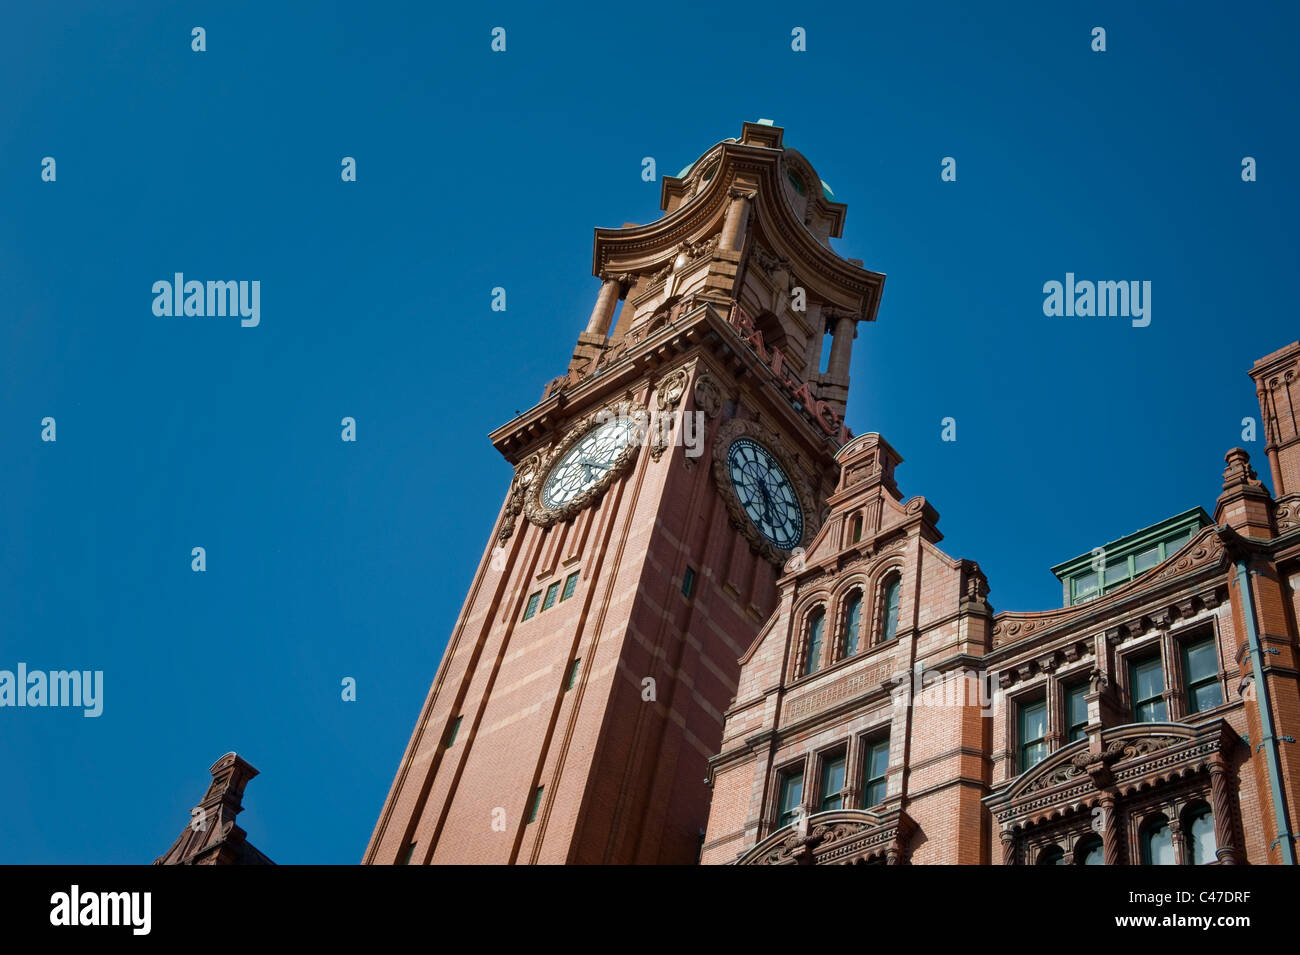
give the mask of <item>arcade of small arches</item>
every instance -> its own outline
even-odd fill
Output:
[[[798,646],[794,659],[793,679],[809,676],[833,664],[870,648],[891,642],[897,637],[898,631],[902,577],[898,567],[892,564],[876,574],[876,586],[862,579],[854,580],[828,599],[820,596],[812,599],[799,616],[801,622]],[[834,639],[827,640],[827,620],[833,621]],[[868,606],[866,597],[869,593],[872,598]],[[864,628],[864,619],[870,624]]]

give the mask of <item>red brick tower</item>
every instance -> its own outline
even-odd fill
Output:
[[[723,715],[736,691],[739,661],[776,604],[775,580],[785,562],[816,535],[837,477],[851,346],[858,322],[874,320],[885,278],[833,253],[829,239],[840,236],[846,212],[801,154],[783,146],[781,128],[746,122],[740,139],[721,142],[661,188],[664,216],[652,225],[596,230],[593,272],[603,283],[566,375],[549,383],[539,404],[490,435],[495,446],[516,469],[501,512],[365,855],[365,863],[691,863],[697,861],[709,805],[708,760],[722,744]]]

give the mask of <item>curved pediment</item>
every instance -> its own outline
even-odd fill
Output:
[[[1237,746],[1235,733],[1227,722],[1221,719],[1195,725],[1168,722],[1127,724],[1103,730],[1095,745],[1091,737],[1065,746],[1013,780],[1009,785],[985,798],[985,802],[1003,824],[1019,826],[1059,813],[1064,806],[1090,806],[1103,789],[1114,789],[1122,793],[1161,783],[1203,770],[1213,760]]]
[[[1208,567],[1217,567],[1223,562],[1225,550],[1214,526],[1208,526],[1194,536],[1179,550],[1162,561],[1116,589],[1087,602],[1050,610],[1025,612],[1005,611],[994,616],[993,637],[994,648],[998,648],[1045,632],[1050,629],[1084,618],[1091,620],[1104,618],[1127,600],[1159,583]]]
[[[683,244],[697,243],[717,232],[734,192],[753,198],[754,221],[774,254],[790,262],[811,295],[856,312],[859,320],[874,321],[885,277],[842,258],[816,238],[792,206],[786,185],[787,164],[811,178],[816,175],[803,157],[782,148],[748,142],[726,141],[710,150],[709,177],[697,193],[657,221],[646,225],[596,229],[593,252],[593,274],[622,273],[639,274],[654,273],[674,260]],[[829,215],[845,206],[828,201],[819,191],[811,201],[820,212]]]
[[[916,825],[901,809],[878,813],[867,810],[838,809],[811,815],[801,824],[792,824],[777,831],[740,856],[734,863],[740,865],[823,864],[879,861],[894,864],[901,862],[907,841]]]

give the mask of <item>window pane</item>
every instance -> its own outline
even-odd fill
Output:
[[[1088,713],[1085,696],[1089,689],[1089,685],[1085,683],[1069,688],[1067,692],[1066,710],[1068,733],[1068,743],[1086,737],[1085,727],[1088,722]]]
[[[1132,694],[1135,705],[1136,718],[1139,722],[1146,721],[1163,720],[1165,707],[1162,696],[1164,689],[1162,666],[1160,657],[1156,656],[1143,661],[1133,663],[1130,671],[1132,684]]]
[[[1206,683],[1192,689],[1189,693],[1189,706],[1192,713],[1201,712],[1222,705],[1222,688],[1216,679],[1213,683]]]
[[[563,591],[560,599],[563,601],[572,597],[576,589],[579,577],[579,573],[573,573],[566,579]]]
[[[885,597],[885,619],[882,634],[882,641],[887,642],[893,639],[896,633],[897,629],[901,588],[901,581],[895,577],[886,588]]]
[[[794,820],[795,812],[802,800],[802,772],[786,774],[782,777],[779,809],[780,813],[780,823],[785,826]]]
[[[1104,865],[1104,854],[1103,847],[1100,841],[1094,839],[1089,843],[1084,844],[1076,849],[1077,861],[1079,865]]]
[[[1160,562],[1159,546],[1157,545],[1135,556],[1134,560],[1135,570],[1136,573],[1141,573]]]
[[[552,584],[548,587],[544,601],[542,606],[542,610],[550,609],[555,604],[559,588],[559,583],[557,582]]]
[[[1019,723],[1020,771],[1023,772],[1033,766],[1047,755],[1047,748],[1044,739],[1046,735],[1046,703],[1044,699],[1036,702],[1018,705]]]
[[[881,740],[871,745],[866,758],[866,784],[864,788],[864,807],[868,808],[882,803],[886,796],[886,775],[888,767],[889,744],[887,740]]]
[[[824,625],[824,613],[821,609],[813,614],[810,622],[807,654],[804,671],[805,675],[814,673],[819,669]]]
[[[1080,577],[1075,578],[1073,584],[1074,600],[1077,602],[1097,592],[1099,584],[1097,572],[1094,571]]]
[[[1021,741],[1022,745],[1042,739],[1046,734],[1046,702],[1041,700],[1036,702],[1019,705]]]
[[[529,597],[523,617],[524,621],[534,616],[537,610],[541,595],[542,593],[538,592],[533,594]]]
[[[1188,691],[1188,703],[1190,712],[1198,712],[1218,706],[1223,702],[1222,691],[1218,678],[1218,660],[1214,638],[1212,636],[1184,646],[1184,668]]]
[[[1204,679],[1217,676],[1218,664],[1213,637],[1187,645],[1185,651],[1188,682],[1198,682]]]
[[[1206,865],[1217,861],[1217,843],[1213,817],[1209,808],[1204,808],[1191,820],[1189,844],[1193,865]]]
[[[841,794],[843,789],[844,781],[845,761],[843,757],[838,757],[823,763],[821,811],[841,808],[842,802]]]
[[[859,631],[861,618],[861,606],[862,600],[860,592],[856,591],[849,598],[845,620],[845,630],[843,636],[843,643],[845,656],[852,656],[857,652]]]
[[[1127,558],[1117,559],[1114,564],[1108,563],[1105,570],[1105,576],[1106,584],[1108,588],[1116,586],[1120,583],[1127,580],[1130,576]]]
[[[1164,722],[1167,717],[1165,701],[1162,699],[1137,705],[1135,716],[1135,722]]]
[[[1036,865],[1059,865],[1063,864],[1063,850],[1058,847],[1051,847],[1040,852]]]
[[[1174,854],[1171,830],[1167,824],[1161,823],[1146,830],[1143,839],[1143,863],[1147,865],[1174,865]]]

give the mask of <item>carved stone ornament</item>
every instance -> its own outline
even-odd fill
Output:
[[[647,409],[632,401],[626,400],[599,409],[574,422],[563,438],[548,451],[537,452],[538,463],[523,493],[522,510],[530,522],[544,528],[556,522],[567,520],[595,501],[620,477],[630,468],[635,459],[646,434],[649,417]],[[541,492],[552,467],[576,444],[593,429],[612,418],[627,418],[637,423],[630,438],[598,480],[558,508],[549,508],[541,503]]]
[[[659,461],[669,445],[671,432],[671,421],[665,421],[665,416],[670,416],[680,403],[686,391],[689,375],[685,367],[672,372],[657,382],[655,401],[658,412],[650,446],[650,454],[653,460]]]
[[[721,411],[723,402],[721,390],[715,380],[707,374],[702,374],[696,380],[694,392],[697,409],[703,412],[708,419],[716,418]]]
[[[715,482],[729,513],[731,525],[741,532],[749,543],[752,550],[782,569],[795,547],[788,550],[779,549],[762,535],[746,513],[732,485],[728,463],[728,453],[733,442],[742,437],[752,438],[770,452],[790,480],[802,511],[803,525],[802,537],[795,546],[806,546],[816,534],[820,525],[819,513],[812,493],[799,469],[795,467],[780,435],[775,431],[752,421],[733,418],[720,426],[714,442],[713,455],[713,471]]]
[[[540,470],[545,458],[544,452],[536,452],[522,459],[516,466],[508,494],[505,510],[497,537],[500,544],[504,544],[512,535],[516,524],[517,516],[524,508],[526,497],[533,484],[537,482]]]

